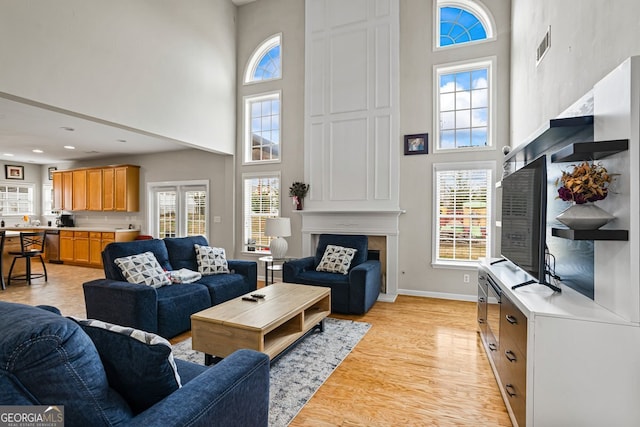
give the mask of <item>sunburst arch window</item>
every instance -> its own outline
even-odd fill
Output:
[[[251,56],[249,60],[245,71],[244,82],[246,84],[278,79],[282,77],[281,55],[281,45],[282,33],[272,36],[259,45]]]
[[[436,2],[436,13],[437,23],[433,26],[436,30],[435,40],[437,49],[463,45],[476,42],[482,42],[495,39],[495,26],[493,18],[486,8],[478,2],[470,0],[457,0],[453,1],[440,1]]]

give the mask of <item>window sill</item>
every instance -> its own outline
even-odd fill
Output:
[[[434,261],[430,264],[434,268],[450,269],[463,270],[476,270],[480,262],[481,261]]]

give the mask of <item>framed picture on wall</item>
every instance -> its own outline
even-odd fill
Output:
[[[51,180],[53,179],[53,172],[57,170],[57,167],[49,167],[48,170],[48,179]]]
[[[20,180],[24,180],[24,167],[22,166],[10,165],[5,165],[5,176],[7,180],[11,179]]]
[[[404,137],[404,155],[421,154],[428,154],[428,133],[424,133],[420,134],[406,135]]]

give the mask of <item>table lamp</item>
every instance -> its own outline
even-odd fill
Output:
[[[290,218],[284,218],[281,217],[277,218],[266,218],[265,235],[277,238],[271,240],[270,245],[270,250],[271,254],[274,259],[282,259],[285,257],[288,247],[287,241],[283,237],[291,236]]]

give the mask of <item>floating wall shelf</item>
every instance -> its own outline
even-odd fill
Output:
[[[560,228],[552,228],[552,236],[573,240],[607,240],[628,241],[628,230],[607,229],[589,230],[576,230]]]
[[[551,160],[553,163],[577,161],[596,160],[628,150],[629,139],[622,139],[620,140],[614,140],[595,142],[585,142],[573,143],[551,155]]]

